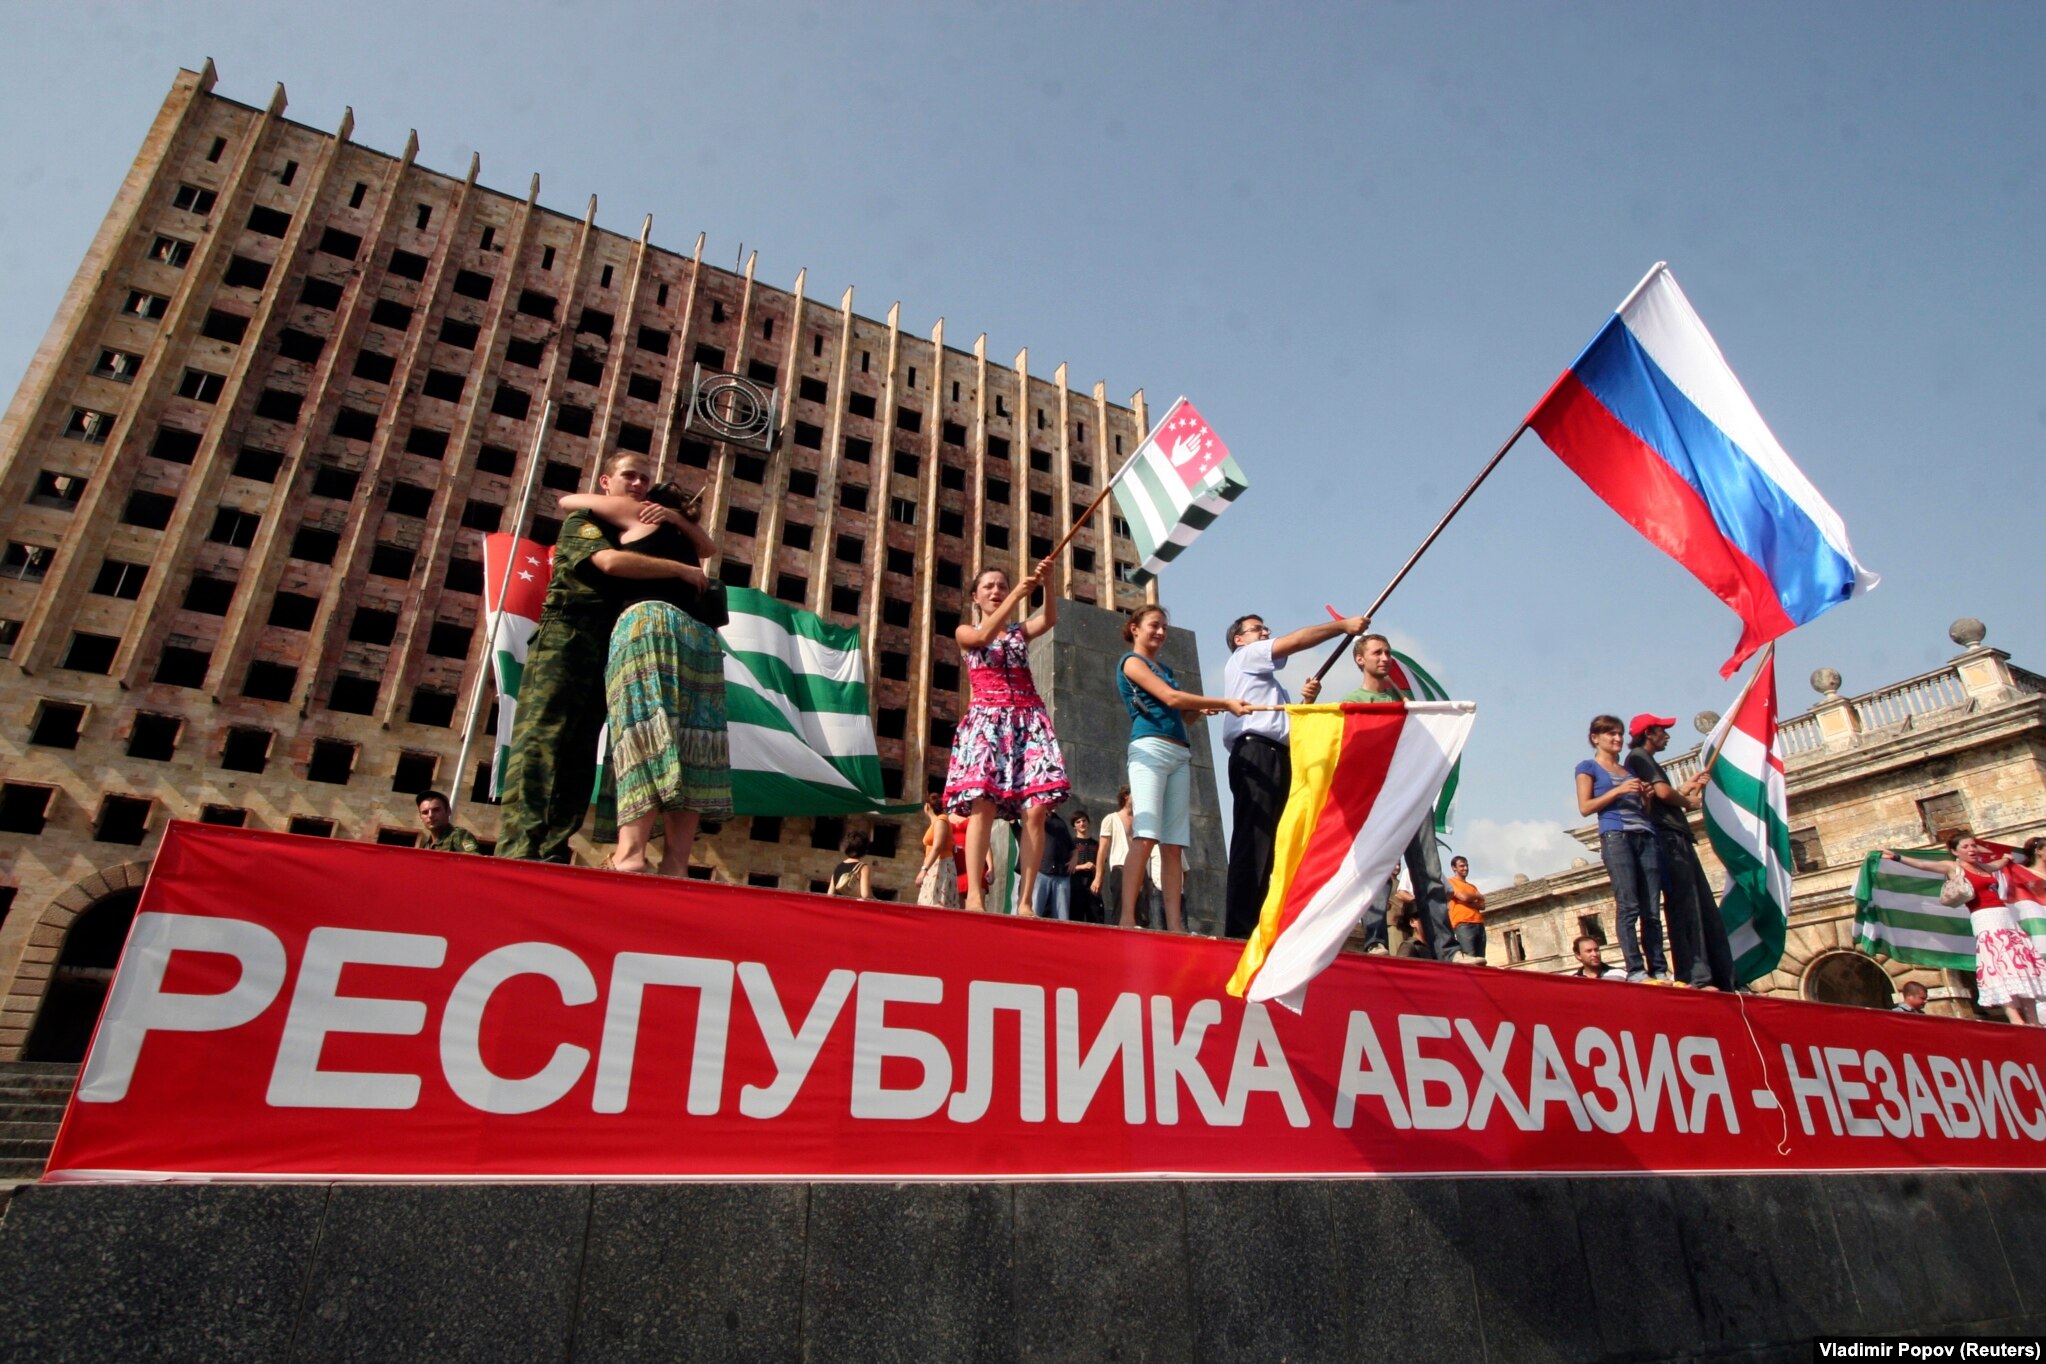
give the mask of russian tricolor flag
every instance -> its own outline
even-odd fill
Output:
[[[1735,654],[1721,670],[1728,677],[1762,645],[1875,586],[1880,579],[1857,563],[1841,519],[1779,445],[1664,263],[1659,263],[1528,417],[1528,425],[1602,499],[1651,541],[1675,558],[1740,615],[1745,627]]]

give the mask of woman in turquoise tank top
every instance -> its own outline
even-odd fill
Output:
[[[1246,701],[1197,695],[1180,690],[1172,673],[1158,658],[1168,634],[1168,617],[1163,607],[1151,603],[1135,610],[1121,632],[1131,648],[1118,662],[1117,688],[1132,719],[1128,771],[1132,801],[1130,849],[1124,867],[1120,926],[1134,928],[1137,895],[1153,845],[1160,850],[1160,880],[1168,932],[1182,932],[1183,853],[1190,840],[1191,753],[1182,712],[1209,714],[1226,711],[1242,717],[1253,709]]]

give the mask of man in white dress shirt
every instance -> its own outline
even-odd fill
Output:
[[[1282,711],[1259,712],[1246,716],[1224,715],[1220,725],[1234,807],[1227,883],[1225,933],[1230,938],[1246,939],[1256,927],[1271,875],[1276,828],[1287,799],[1291,775],[1288,716]],[[1274,639],[1260,616],[1242,615],[1227,628],[1230,653],[1223,672],[1222,695],[1262,706],[1290,704],[1292,698],[1275,674],[1288,656],[1343,635],[1357,636],[1368,628],[1368,618],[1358,617],[1306,626]],[[1303,685],[1302,702],[1313,704],[1321,684],[1312,678]]]

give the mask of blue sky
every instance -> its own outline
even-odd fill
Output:
[[[1218,678],[1225,621],[1255,609],[1281,629],[1363,605],[1650,264],[1665,258],[1786,448],[1839,510],[1882,587],[1787,638],[1778,650],[1787,712],[1809,704],[1806,674],[1828,665],[1860,692],[1950,658],[1947,623],[1974,614],[2018,663],[2046,671],[2046,615],[2039,606],[2046,295],[2046,7],[2030,4],[1334,6],[1062,5],[184,5],[10,5],[10,79],[0,86],[0,385],[16,383],[177,68],[216,58],[222,94],[260,105],[284,81],[293,118],[330,130],[352,104],[359,142],[395,152],[416,126],[424,165],[459,174],[477,150],[485,183],[517,193],[538,170],[544,203],[576,214],[595,192],[602,224],[686,250],[701,229],[718,264],[758,248],[761,278],[786,287],[805,266],[814,297],[856,286],[858,310],[876,317],[900,299],[906,328],[988,338],[1003,360],[1027,344],[1037,374],[1068,361],[1076,387],[1194,398],[1246,468],[1253,488],[1164,579],[1164,596]],[[1486,884],[1568,863],[1572,768],[1592,713],[1722,709],[1734,691],[1716,672],[1739,633],[1733,615],[1598,503],[1530,435],[1381,613],[1380,623],[1480,708],[1466,763],[1458,838]]]

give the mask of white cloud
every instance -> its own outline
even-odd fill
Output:
[[[1567,869],[1575,859],[1591,857],[1583,845],[1569,835],[1561,822],[1530,820],[1499,821],[1480,819],[1463,822],[1449,840],[1453,853],[1468,857],[1473,867],[1475,883],[1487,891],[1509,886],[1517,872],[1536,878]]]

